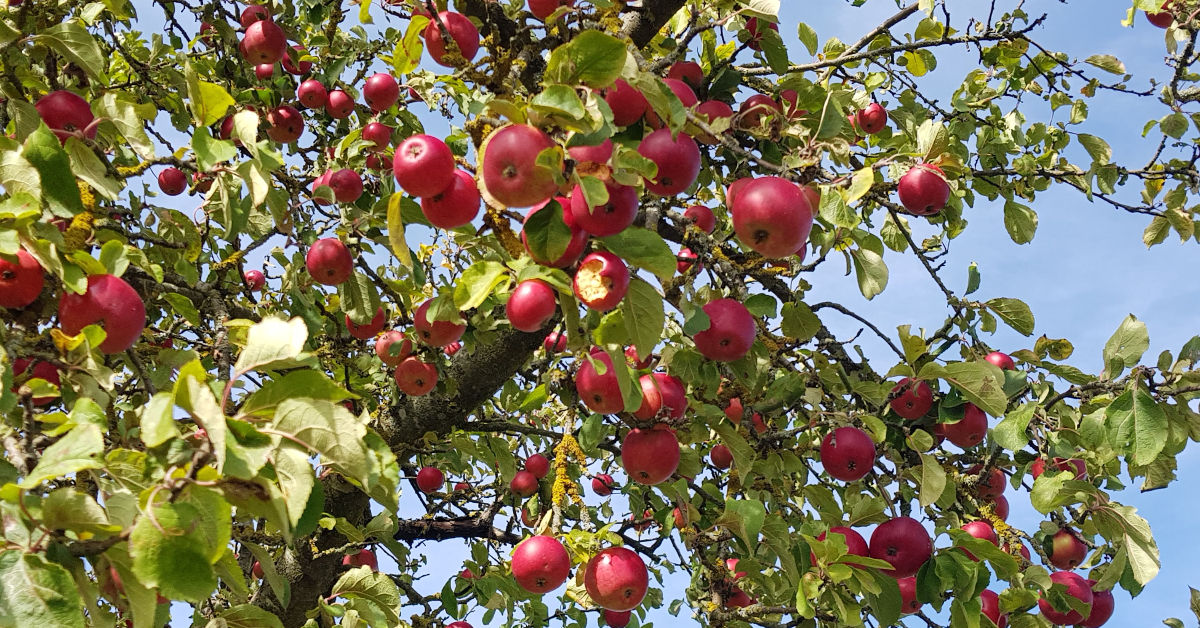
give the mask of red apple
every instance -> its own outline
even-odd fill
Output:
[[[932,390],[927,382],[914,380],[906,377],[894,386],[891,392],[890,406],[895,413],[903,418],[911,420],[922,417],[931,409],[933,402],[933,395]]]
[[[122,279],[113,275],[104,274],[89,276],[85,294],[64,293],[60,301],[58,316],[63,332],[72,336],[79,334],[85,326],[100,323],[108,336],[99,347],[102,353],[109,354],[118,353],[131,348],[138,340],[146,324],[146,312],[144,302],[138,293]]]
[[[1008,615],[1001,613],[999,603],[999,597],[995,592],[986,589],[980,593],[981,609],[982,614],[992,622],[996,628],[1006,628],[1008,623]]]
[[[1059,457],[1055,457],[1051,463],[1055,471],[1074,471],[1074,479],[1079,480],[1086,480],[1088,476],[1085,463],[1080,459],[1075,458],[1069,459]],[[1045,470],[1047,461],[1043,458],[1038,458],[1031,464],[1030,471],[1035,481]]]
[[[336,119],[341,119],[346,118],[353,113],[355,106],[354,100],[344,91],[340,89],[336,89],[328,92],[325,107],[327,114]]]
[[[459,13],[448,11],[442,11],[438,15],[448,34],[457,46],[462,57],[468,61],[472,61],[478,52],[480,44],[480,35],[478,30],[472,22],[465,16]],[[427,50],[435,63],[448,67],[455,67],[445,59],[447,48],[438,24],[438,20],[431,20],[423,34]]]
[[[650,133],[642,140],[637,149],[640,154],[656,164],[658,168],[657,176],[652,180],[646,181],[646,189],[660,196],[671,196],[679,194],[688,189],[697,178],[700,168],[700,153],[696,143],[690,136],[681,133],[673,139],[671,129],[663,128]]]
[[[632,611],[614,611],[605,609],[602,614],[605,625],[611,628],[625,628],[628,624],[632,615]]]
[[[529,11],[538,19],[545,20],[560,7],[573,7],[576,0],[528,0]]]
[[[554,316],[557,310],[557,300],[555,291],[544,281],[534,279],[521,282],[515,288],[506,305],[506,315],[511,325],[516,329],[527,332],[535,332],[543,329]]]
[[[672,78],[667,78],[662,81],[673,93],[680,101],[685,109],[690,109],[696,106],[699,101],[693,89],[684,81]],[[646,110],[646,120],[648,125],[653,128],[661,128],[663,123],[659,115],[651,107]]]
[[[547,334],[543,342],[543,347],[546,352],[557,353],[565,351],[567,346],[568,340],[567,335],[556,331],[553,331]]]
[[[474,628],[470,623],[463,621],[457,621],[446,624],[446,628]]]
[[[698,256],[689,248],[684,247],[680,251],[677,257],[679,258],[676,265],[677,271],[681,274],[687,273],[698,260]],[[698,266],[698,271],[703,269],[703,265]]]
[[[351,276],[353,269],[353,259],[347,247],[338,238],[324,238],[318,240],[310,247],[306,257],[306,267],[315,281],[324,285],[335,286],[344,282]]]
[[[900,203],[912,214],[926,216],[936,214],[942,210],[948,201],[950,194],[950,188],[941,169],[931,164],[920,163],[914,166],[900,178],[897,187]]]
[[[553,170],[537,165],[538,154],[555,146],[553,140],[538,128],[525,124],[510,124],[494,131],[485,141],[482,150],[480,170],[484,186],[493,198],[507,207],[530,207],[550,199],[558,187]]]
[[[733,463],[732,453],[726,445],[719,444],[714,446],[710,452],[710,460],[713,465],[719,469],[729,469]]]
[[[648,420],[654,418],[665,418],[678,419],[682,418],[687,407],[687,398],[682,382],[677,378],[664,373],[654,373],[640,376],[639,382],[643,395],[642,403],[634,413],[635,417],[641,420]]]
[[[779,31],[777,23],[761,21],[758,18],[752,17],[746,20],[746,29],[749,35],[748,46],[753,50],[757,51],[761,50],[761,41],[763,36],[761,30],[764,24],[771,30]]]
[[[591,360],[585,359],[579,360],[579,367],[575,377],[576,389],[581,401],[591,410],[599,414],[613,414],[623,411],[624,405],[613,363],[607,353],[600,350],[595,350],[590,354]],[[592,360],[604,366],[604,374],[599,374],[593,365]]]
[[[588,163],[602,165],[607,164],[612,157],[613,149],[613,144],[611,138],[605,138],[603,142],[597,145],[575,146],[567,148],[568,156],[578,164],[584,164]]]
[[[387,73],[376,73],[365,81],[362,91],[364,99],[371,110],[378,113],[387,110],[398,100],[400,91],[398,83],[392,75]]]
[[[373,571],[378,571],[378,563],[376,555],[370,549],[362,549],[356,554],[343,556],[342,565],[349,566],[353,568],[364,566],[368,567]]]
[[[566,268],[577,262],[582,254],[589,235],[586,231],[576,224],[573,214],[570,208],[570,200],[565,197],[558,197],[554,199],[562,209],[563,222],[569,229],[571,236],[566,249],[558,259],[553,261],[541,259],[535,256],[529,247],[527,235],[523,228],[521,235],[526,251],[537,263],[558,268]],[[525,223],[536,213],[549,206],[549,200],[532,208],[526,216]]]
[[[309,79],[301,83],[297,90],[297,98],[302,105],[311,109],[324,108],[328,105],[329,95],[325,87],[319,80],[313,79]]]
[[[1082,603],[1089,606],[1094,600],[1091,588],[1086,580],[1075,573],[1064,571],[1059,571],[1049,575],[1052,583],[1066,587],[1066,594],[1074,597]],[[1068,607],[1062,611],[1056,610],[1044,596],[1039,599],[1038,606],[1045,619],[1056,625],[1064,625],[1077,624],[1083,621],[1083,616],[1078,612]]]
[[[763,117],[771,115],[783,115],[782,106],[775,99],[763,94],[753,94],[739,106],[737,124],[742,129],[754,129],[761,125]]]
[[[571,195],[570,209],[576,225],[595,236],[604,237],[618,234],[632,224],[637,214],[639,203],[637,191],[632,187],[609,181],[604,183],[608,193],[608,201],[592,208],[589,204],[580,185],[576,185]]]
[[[731,106],[724,102],[716,100],[708,100],[702,102],[695,107],[695,112],[698,116],[704,118],[711,126],[717,119],[726,118],[731,118],[735,115]],[[719,140],[714,136],[707,133],[701,133],[695,137],[696,141],[711,145],[718,144]]]
[[[927,531],[918,521],[910,517],[901,516],[889,520],[879,525],[871,535],[869,550],[871,557],[887,561],[894,569],[881,571],[895,579],[915,575],[919,569],[932,555],[932,542]]]
[[[1017,552],[1025,561],[1031,561],[1031,555],[1029,549],[1022,543],[1018,543]],[[1014,555],[1011,547],[1007,542],[1001,546],[1002,551],[1011,555]]]
[[[798,185],[780,177],[760,177],[742,186],[730,207],[735,232],[741,242],[753,250],[768,258],[783,258],[791,256],[807,241],[813,222],[814,210]]]
[[[877,103],[872,103],[866,108],[855,113],[855,127],[870,135],[876,134],[886,127],[888,120],[887,111],[883,106]]]
[[[266,117],[268,124],[267,135],[274,141],[280,143],[291,143],[300,138],[304,130],[304,121],[300,112],[293,107],[284,105],[268,112]]]
[[[1078,566],[1087,558],[1088,547],[1077,537],[1073,531],[1062,529],[1053,535],[1051,542],[1051,550],[1049,554],[1049,562],[1056,568],[1062,570],[1070,570]]]
[[[259,5],[249,5],[240,13],[239,22],[243,28],[248,28],[255,22],[264,20],[269,21],[272,19],[269,9],[265,6]]]
[[[274,74],[274,70],[275,66],[272,64],[262,64],[255,66],[254,71],[256,77],[260,80],[266,80],[271,78]]]
[[[876,459],[876,449],[873,440],[862,430],[856,427],[840,427],[825,436],[820,447],[822,465],[827,473],[834,478],[847,482],[857,481],[868,474],[873,467]]]
[[[437,195],[448,188],[454,181],[456,172],[454,155],[448,146],[440,139],[429,135],[417,134],[406,139],[397,147],[393,160],[393,173],[400,186],[411,195],[421,197]]]
[[[956,423],[943,423],[939,425],[946,438],[956,445],[964,449],[970,448],[982,443],[987,433],[987,415],[974,404],[966,403],[964,417]]]
[[[462,348],[463,344],[461,341],[456,341],[446,345],[442,347],[444,353],[448,356],[453,356],[459,352]]]
[[[411,341],[402,332],[395,330],[385,332],[377,338],[375,344],[376,355],[388,366],[397,366],[412,353],[413,346]]]
[[[273,64],[280,61],[286,53],[287,43],[286,37],[282,29],[272,21],[261,20],[250,24],[246,29],[242,41],[243,54],[247,61],[254,65]]]
[[[438,372],[435,365],[426,363],[416,356],[410,356],[401,361],[394,374],[394,378],[399,389],[406,394],[412,396],[422,396],[432,391],[436,385],[438,377]]]
[[[846,555],[869,556],[869,551],[867,542],[859,533],[851,528],[843,526],[835,526],[828,529],[828,534],[839,534],[843,536],[847,548]],[[822,532],[816,539],[823,542],[827,537],[827,532]],[[817,561],[816,555],[810,552],[810,562],[816,565]],[[853,565],[856,563],[846,563]]]
[[[716,221],[715,217],[711,209],[703,205],[691,205],[684,211],[683,215],[685,218],[690,219],[697,228],[706,233],[711,233],[715,230]]]
[[[61,386],[61,376],[57,368],[49,362],[35,361],[24,358],[14,359],[12,367],[14,378],[24,375],[31,379],[35,378],[43,380],[56,386]],[[45,406],[57,397],[51,396],[31,397],[32,403],[36,406]],[[17,391],[19,387],[14,387],[13,392]]]
[[[429,494],[439,491],[444,486],[445,480],[444,474],[440,469],[430,466],[426,466],[419,470],[416,479],[417,487],[424,493]]]
[[[650,429],[632,429],[622,441],[621,456],[622,465],[631,479],[639,484],[650,485],[658,484],[667,480],[675,473],[680,460],[679,443],[675,433],[664,424],[659,424]]]
[[[184,192],[187,187],[187,180],[185,174],[177,168],[173,167],[168,167],[158,174],[157,180],[161,191],[170,196],[175,196]]]
[[[538,535],[527,538],[516,546],[512,555],[512,572],[517,584],[530,593],[543,594],[554,590],[564,583],[569,575],[571,564],[570,557],[560,541],[550,536]]]
[[[424,344],[431,347],[441,347],[460,339],[465,331],[466,323],[456,323],[452,321],[438,320],[434,321],[428,320],[428,310],[433,300],[427,300],[416,309],[413,316],[418,339]]]
[[[1145,12],[1146,17],[1149,22],[1157,27],[1165,29],[1170,27],[1174,21],[1174,16],[1171,11],[1172,5],[1172,0],[1167,0],[1160,6],[1160,11],[1154,12]]]
[[[649,104],[640,91],[629,85],[624,79],[617,79],[612,86],[605,91],[604,98],[612,111],[615,125],[622,127],[632,125],[642,118],[649,109]]]
[[[656,357],[652,354],[648,355],[645,359],[639,359],[636,346],[630,346],[625,349],[624,354],[626,358],[626,362],[635,369],[640,370],[649,369],[653,364]]]
[[[370,143],[368,150],[375,152],[385,151],[390,144],[393,128],[378,122],[371,122],[364,127],[361,134],[362,139]]]
[[[698,89],[703,85],[704,79],[704,75],[702,67],[696,62],[683,60],[675,63],[668,69],[667,78],[679,80],[687,84],[691,89]]]
[[[42,291],[44,286],[44,272],[38,261],[23,249],[18,249],[15,262],[0,256],[0,307],[14,309],[23,308],[35,301]]]
[[[335,198],[338,202],[345,203],[352,203],[360,198],[363,192],[363,183],[361,177],[356,171],[349,169],[340,169],[332,172],[328,182],[329,187],[333,190]]]
[[[292,51],[288,51],[281,60],[283,69],[290,74],[298,76],[306,74],[312,69],[313,61],[296,61],[301,57],[307,54],[307,48],[298,44],[291,45]],[[292,60],[294,56],[297,60]]]
[[[911,576],[897,579],[897,584],[899,588],[901,596],[901,613],[905,615],[912,614],[919,612],[923,604],[916,599],[916,584],[915,577]]]
[[[535,454],[530,456],[525,460],[524,469],[530,472],[539,480],[547,476],[550,469],[550,462],[543,454]]]
[[[515,495],[521,498],[527,498],[535,494],[538,490],[538,478],[532,473],[525,470],[521,470],[516,473],[510,484],[510,491]]]
[[[365,324],[360,325],[353,322],[347,314],[345,317],[345,324],[349,332],[353,337],[364,340],[371,339],[380,333],[384,327],[385,321],[383,308],[380,306],[372,320]]]
[[[721,362],[730,362],[738,360],[745,356],[753,344],[757,332],[755,320],[743,304],[735,299],[721,298],[710,302],[702,308],[709,319],[710,323],[708,328],[692,336],[698,351],[708,359]]]
[[[244,272],[244,281],[251,291],[259,292],[263,290],[266,280],[264,273],[258,270],[252,270]]]
[[[1010,506],[1006,497],[1002,495],[998,495],[992,502],[994,515],[1005,522],[1010,512]]]
[[[999,539],[992,525],[985,521],[978,520],[968,522],[962,526],[962,529],[972,537],[988,541],[995,545],[999,546]],[[963,551],[973,560],[979,560],[971,552],[964,549]]]
[[[1093,600],[1090,612],[1085,618],[1083,622],[1077,624],[1077,628],[1099,628],[1105,624],[1111,617],[1115,608],[1115,600],[1111,590],[1105,590],[1101,591],[1095,589],[1096,582],[1089,579],[1087,582],[1092,589],[1093,595]]]
[[[1012,358],[1007,354],[998,351],[994,351],[985,356],[985,360],[1003,370],[1016,370],[1015,364]]]
[[[628,611],[640,604],[646,593],[649,583],[648,572],[642,559],[634,552],[624,547],[610,547],[596,554],[587,564],[584,575],[584,584],[589,595],[596,604],[604,609],[616,611]]]
[[[1001,496],[1005,489],[1006,479],[1004,472],[997,468],[991,468],[987,476],[980,479],[977,485],[978,494],[981,499],[988,500],[994,500]],[[982,466],[977,464],[969,468],[965,473],[967,475],[976,475],[981,472]]]
[[[261,563],[258,561],[254,561],[251,571],[253,578],[260,580],[264,578],[264,572]]]
[[[630,273],[623,260],[608,251],[597,251],[587,255],[580,264],[573,281],[573,289],[575,296],[586,306],[597,311],[606,311],[616,307],[628,291],[630,280]]]
[[[600,496],[607,496],[611,494],[615,485],[614,481],[611,475],[605,474],[598,474],[592,478],[591,485],[593,492]]]
[[[88,139],[94,139],[96,132],[93,113],[88,102],[73,92],[61,90],[48,93],[39,99],[35,106],[40,117],[64,145],[68,137],[81,133]]]

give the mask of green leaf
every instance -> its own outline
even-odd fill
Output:
[[[891,626],[901,617],[902,599],[896,579],[889,577],[884,574],[875,571],[870,575],[875,579],[877,587],[882,591],[877,595],[867,594],[867,598],[874,616],[880,626]]]
[[[721,443],[726,445],[733,455],[735,471],[744,484],[748,483],[755,458],[755,453],[753,448],[737,431],[736,427],[728,421],[721,420],[711,428],[721,436]]]
[[[286,321],[281,318],[269,317],[249,328],[247,343],[235,365],[235,369],[239,374],[270,366],[274,363],[295,360],[301,352],[307,339],[308,330],[303,320],[298,317]]]
[[[545,76],[547,81],[569,85],[582,84],[595,89],[600,89],[610,86],[621,74],[626,62],[627,52],[625,43],[621,40],[597,30],[585,30],[567,43],[560,46],[552,52],[546,67]]]
[[[1026,244],[1034,238],[1038,224],[1038,218],[1036,212],[1030,208],[1014,201],[1005,201],[1004,210],[1004,225],[1012,241],[1017,244]]]
[[[5,550],[0,553],[0,625],[17,627],[34,626],[45,628],[84,628],[83,602],[79,594],[79,589],[68,571],[57,563],[47,562],[41,555],[25,553],[19,550]]]
[[[1110,73],[1120,75],[1124,75],[1126,71],[1125,65],[1115,56],[1104,54],[1096,54],[1088,57],[1085,62]]]
[[[104,441],[102,429],[97,424],[87,423],[78,425],[72,429],[61,439],[47,447],[35,468],[20,484],[21,488],[30,489],[37,487],[42,481],[66,476],[83,470],[100,468],[103,464]],[[82,398],[76,402],[76,407],[89,404],[99,409],[94,402],[86,398]]]
[[[1027,403],[1010,412],[996,426],[992,431],[992,438],[999,446],[1015,452],[1024,448],[1029,443],[1029,438],[1026,432],[1029,423],[1033,417],[1037,406],[1033,403]]]
[[[411,73],[419,65],[423,48],[422,33],[430,21],[428,17],[417,15],[413,15],[410,20],[404,36],[397,41],[392,54],[393,74],[400,75]]]
[[[354,479],[368,487],[370,466],[363,440],[366,435],[366,427],[352,414],[342,406],[327,400],[297,399],[286,399],[279,404],[271,430],[261,430],[272,435],[278,443],[283,437],[294,444],[301,444],[324,458],[324,464],[332,467],[348,478]]]
[[[154,145],[149,138],[144,126],[144,120],[139,113],[139,104],[134,100],[136,96],[123,92],[107,92],[91,104],[96,116],[109,118],[136,154],[143,159],[153,159],[155,155]],[[151,107],[152,112],[157,113],[157,108]]]
[[[162,593],[171,599],[198,602],[207,598],[218,586],[209,556],[209,549],[194,529],[194,522],[203,515],[194,505],[185,502],[159,504],[153,507],[153,518],[145,515],[138,517],[129,541],[134,573],[146,587],[161,589]]]
[[[727,500],[725,510],[715,523],[728,529],[736,534],[745,542],[748,547],[755,547],[758,543],[758,536],[766,517],[765,505],[759,500]]]
[[[918,375],[918,379],[945,379],[962,393],[965,398],[992,416],[1002,416],[1007,406],[1007,398],[1003,390],[1004,376],[1000,369],[985,361],[948,363],[944,366],[931,362],[922,367]]]
[[[341,597],[350,600],[363,600],[383,612],[392,626],[401,624],[399,615],[400,601],[399,591],[394,581],[386,575],[374,571],[369,567],[363,566],[352,569],[341,576],[333,587],[331,594],[336,597]]]
[[[224,622],[224,626],[228,628],[283,628],[283,625],[278,617],[267,611],[251,604],[241,604],[227,609],[218,615]]]
[[[378,289],[372,280],[363,273],[354,270],[348,280],[336,286],[342,311],[355,323],[361,325],[370,323],[379,311],[381,306]]]
[[[110,524],[107,514],[92,496],[78,492],[70,488],[62,488],[52,492],[42,500],[42,523],[49,529],[57,529],[98,534],[120,532],[120,526]]]
[[[234,159],[237,155],[237,150],[232,141],[214,139],[207,127],[198,127],[193,135],[191,146],[197,157],[198,167],[204,170],[209,170],[219,163]]]
[[[633,343],[640,359],[649,356],[660,340],[666,323],[665,306],[663,298],[653,286],[638,277],[633,277],[630,283],[627,295],[621,302],[620,306],[628,336]]]
[[[42,196],[52,207],[68,214],[75,214],[83,211],[78,187],[71,169],[70,159],[57,137],[46,125],[42,124],[26,139],[22,153],[24,157],[37,171],[43,185]]]
[[[1032,335],[1035,325],[1035,320],[1033,314],[1028,305],[1018,299],[1006,298],[995,298],[986,302],[987,307],[1013,329],[1025,336]]]
[[[453,295],[455,304],[460,311],[479,307],[498,287],[507,283],[509,279],[507,267],[497,261],[484,260],[475,263],[462,272],[454,287]]]
[[[392,252],[401,265],[407,268],[412,268],[412,261],[411,252],[406,242],[405,235],[405,227],[402,218],[402,208],[405,203],[416,204],[401,192],[395,192],[390,197],[387,208],[387,219],[388,241]]]
[[[348,391],[324,373],[318,371],[305,369],[292,371],[280,378],[266,382],[246,399],[239,410],[241,414],[264,414],[274,410],[276,406],[285,399],[303,397],[314,399],[323,399],[335,402],[355,398],[354,394]]]
[[[782,332],[787,336],[795,338],[800,341],[805,341],[814,337],[821,327],[821,321],[808,305],[800,301],[784,303],[782,310]]]
[[[933,119],[928,119],[917,129],[918,153],[923,155],[928,162],[933,160],[949,150],[949,131],[944,125]]]
[[[1135,384],[1132,390],[1127,390],[1113,400],[1106,410],[1106,422],[1110,443],[1115,451],[1127,453],[1131,466],[1149,466],[1166,446],[1169,429],[1166,413],[1156,402],[1151,394],[1141,386]]]
[[[1149,347],[1149,339],[1146,325],[1130,313],[1106,343],[1103,352],[1103,358],[1105,365],[1105,375],[1109,378],[1116,378],[1125,368],[1135,366]]]
[[[38,169],[16,150],[0,150],[0,183],[6,191],[13,195],[20,194],[27,195],[39,201],[42,197],[42,181]]]
[[[193,114],[194,119],[199,127],[208,127],[221,120],[231,106],[235,106],[236,102],[222,86],[214,83],[199,80],[191,65],[187,64],[184,69],[187,81],[189,107]]]
[[[290,584],[288,580],[280,575],[276,569],[274,557],[263,547],[254,543],[244,542],[245,546],[249,549],[259,563],[264,573],[264,578],[277,599],[285,606],[290,603]]]
[[[921,468],[919,501],[922,508],[926,507],[935,502],[940,498],[945,489],[947,481],[945,470],[934,456],[927,454],[921,454],[922,463]]]
[[[859,288],[864,297],[870,300],[879,294],[886,288],[889,277],[888,269],[881,256],[875,252],[864,248],[859,248],[851,252]]]
[[[169,292],[162,295],[164,300],[170,305],[172,310],[190,324],[195,325],[201,325],[201,318],[199,310],[188,297],[178,293]]]
[[[1169,136],[1175,139],[1180,139],[1187,132],[1189,125],[1187,117],[1180,113],[1176,112],[1163,117],[1160,121],[1160,127],[1165,135]]]
[[[617,234],[599,239],[610,251],[630,264],[649,271],[665,282],[675,276],[677,260],[675,255],[661,236],[651,230],[640,228],[628,228]]]
[[[530,215],[525,222],[523,232],[526,237],[526,244],[531,254],[535,259],[542,260],[555,261],[562,257],[570,243],[572,236],[571,230],[563,220],[563,213],[566,209],[556,200],[551,200],[546,206]]]
[[[810,26],[802,22],[798,24],[798,38],[808,51],[810,55],[815,55],[818,49],[818,35]]]
[[[581,120],[585,118],[587,113],[583,103],[574,89],[566,85],[550,85],[533,97],[530,102],[530,106],[551,115],[559,116],[572,120]]]
[[[759,44],[767,63],[776,74],[782,75],[787,73],[790,65],[785,45],[781,36],[776,30],[768,28],[759,28],[760,39]]]
[[[1106,141],[1099,137],[1087,134],[1079,134],[1078,139],[1088,153],[1096,163],[1102,165],[1110,163],[1112,155],[1112,150],[1110,146]]]
[[[294,446],[285,444],[274,451],[274,468],[289,518],[289,523],[294,528],[303,515],[315,482],[314,470],[308,461],[308,453]]]
[[[68,20],[47,28],[41,28],[31,39],[47,46],[63,57],[77,65],[85,71],[89,79],[102,83],[107,83],[107,78],[105,74],[106,58],[95,40],[78,20]]]

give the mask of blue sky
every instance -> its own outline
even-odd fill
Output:
[[[1037,317],[1035,336],[1066,337],[1077,347],[1073,363],[1093,373],[1101,369],[1100,348],[1125,316],[1132,313],[1148,324],[1152,346],[1147,356],[1178,347],[1198,331],[1193,307],[1200,302],[1200,275],[1191,270],[1196,256],[1196,243],[1181,245],[1174,238],[1148,252],[1140,241],[1146,219],[1092,203],[1070,189],[1044,192],[1035,205],[1040,221],[1036,239],[1026,246],[1014,245],[1004,232],[1000,206],[982,203],[965,212],[971,228],[952,243],[944,276],[956,290],[964,288],[967,264],[977,262],[984,280],[978,298],[1017,297],[1029,304]],[[1191,624],[1187,584],[1200,585],[1193,564],[1200,564],[1200,551],[1192,536],[1194,508],[1179,506],[1200,482],[1196,452],[1181,454],[1178,482],[1168,489],[1144,495],[1129,490],[1115,499],[1137,507],[1153,526],[1164,563],[1159,577],[1136,601],[1118,591],[1116,612],[1108,626],[1131,628],[1157,624],[1162,618],[1176,616]],[[1117,55],[1134,75],[1133,87],[1145,87],[1149,77],[1166,78],[1164,33],[1139,19],[1133,29],[1120,26],[1130,0],[1077,0],[1069,4],[1050,2],[1031,3],[1030,11],[1047,11],[1051,17],[1032,35],[1052,49],[1064,50],[1079,59],[1098,52]],[[843,276],[841,263],[833,260],[808,279],[815,285],[809,299],[838,301],[891,333],[899,323],[936,328],[945,316],[944,298],[913,257],[889,253],[890,284],[884,293],[869,303],[859,294],[853,276]],[[849,42],[897,10],[894,0],[871,0],[857,9],[844,0],[785,1],[780,23],[794,62],[807,61],[807,53],[796,41],[795,24],[803,18],[824,39],[835,36]],[[1101,136],[1112,144],[1117,163],[1143,164],[1157,137],[1141,138],[1143,122],[1169,113],[1160,102],[1110,95],[1092,102],[1090,120],[1076,129]],[[418,586],[425,593],[437,592],[445,578],[458,572],[466,555],[464,543],[445,542],[423,546],[432,559]],[[937,70],[923,80],[929,95],[945,100],[967,71],[973,68],[973,56],[943,48]],[[1041,517],[1030,508],[1027,496],[1008,490],[1013,525],[1034,530]],[[1003,329],[988,342],[1004,351],[1030,347],[1033,341]],[[968,11],[986,11],[987,1],[951,1],[953,25],[962,29]],[[859,331],[853,321],[827,310],[823,319],[841,340]],[[416,110],[433,134],[445,133],[445,122],[417,104]],[[695,625],[685,612],[679,619],[658,610],[650,616],[661,625]],[[889,361],[889,353],[867,334],[858,339],[868,354]],[[680,596],[686,582],[672,577],[665,585],[667,600]],[[407,514],[420,512],[413,496],[407,493],[401,501]],[[157,9],[139,1],[145,17],[157,21]],[[917,19],[912,17],[893,32],[911,31]]]

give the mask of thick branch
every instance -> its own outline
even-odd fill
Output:
[[[641,8],[629,7],[622,17],[623,21],[622,34],[630,38],[637,48],[641,48],[648,44],[671,17],[681,8],[685,5],[685,0],[644,0]]]
[[[450,519],[433,519],[403,520],[399,522],[399,527],[394,536],[395,540],[410,542],[418,540],[428,540],[439,541],[458,538],[471,539],[487,539],[513,545],[521,541],[521,537],[513,533],[500,530],[493,527],[490,519],[471,517],[462,517]]]

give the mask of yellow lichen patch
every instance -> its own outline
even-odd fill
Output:
[[[597,259],[593,259],[580,266],[576,274],[574,283],[578,297],[585,302],[598,301],[606,298],[612,289],[612,283],[609,278],[602,276],[601,272],[604,266],[604,261]]]

